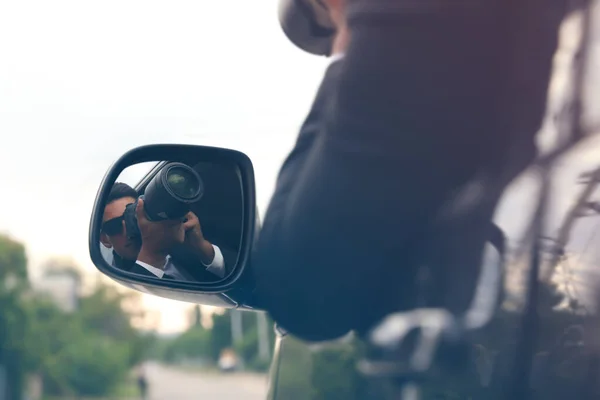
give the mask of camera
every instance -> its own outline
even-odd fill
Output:
[[[149,221],[154,221],[182,219],[190,210],[190,205],[200,200],[204,193],[204,183],[196,171],[185,164],[173,162],[167,164],[154,176],[145,189],[144,195],[140,196],[144,201],[144,210]],[[139,199],[132,204],[128,204],[123,215],[128,239],[140,242],[141,236],[136,215],[136,210]]]

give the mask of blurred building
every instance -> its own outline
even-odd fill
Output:
[[[67,312],[72,312],[77,309],[80,289],[80,280],[74,275],[67,273],[54,273],[50,274],[46,274],[31,283],[35,292],[45,294],[50,298],[62,309]]]

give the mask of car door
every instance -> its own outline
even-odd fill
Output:
[[[482,262],[500,272],[499,287],[501,295],[498,299],[497,310],[488,324],[469,339],[466,366],[452,374],[422,384],[424,399],[468,399],[483,395],[485,399],[501,398],[506,393],[504,387],[511,382],[510,372],[516,359],[516,344],[519,338],[526,292],[522,279],[527,270],[531,249],[531,241],[524,240],[530,227],[530,220],[537,203],[536,193],[539,189],[539,180],[533,170],[527,170],[507,190],[502,197],[494,221],[506,238],[505,263],[500,265],[501,256],[493,246],[487,246]],[[386,353],[375,348],[370,341],[353,333],[334,341],[315,344],[307,343],[281,333],[277,341],[274,362],[271,371],[269,399],[312,399],[333,400],[394,399],[399,398],[402,388],[395,376],[365,374],[361,366],[374,360],[396,360],[400,369],[407,364],[408,354]],[[502,270],[496,269],[502,265]]]
[[[542,263],[533,319],[531,348],[524,348],[524,324],[532,320],[531,315],[524,313],[530,287],[526,282],[534,253],[531,226],[539,198],[543,178],[536,166],[530,168],[515,180],[503,195],[494,219],[507,238],[507,250],[503,281],[502,301],[492,320],[482,329],[470,338],[467,365],[444,377],[423,383],[423,399],[508,399],[524,379],[526,394],[533,399],[564,399],[578,393],[582,397],[599,395],[597,381],[600,364],[600,319],[597,314],[600,293],[600,138],[591,138],[559,158],[551,176],[551,188],[544,235],[540,238]],[[309,344],[280,333],[276,346],[275,361],[271,371],[270,399],[399,399],[400,385],[388,378],[374,379],[361,373],[358,367],[368,356],[369,342],[352,334],[332,342]]]
[[[466,366],[444,371],[434,380],[421,382],[422,399],[491,399],[520,398],[552,400],[569,398],[578,399],[600,398],[600,235],[600,140],[597,129],[600,116],[597,97],[600,47],[597,38],[599,7],[591,7],[587,14],[575,13],[565,20],[561,34],[561,45],[556,55],[554,75],[550,85],[547,115],[544,126],[538,137],[538,148],[542,158],[562,147],[570,134],[584,133],[584,138],[565,150],[549,164],[536,164],[521,173],[503,193],[493,220],[502,230],[507,240],[500,306],[489,323],[469,338]],[[351,335],[337,341],[313,345],[285,336],[278,338],[277,355],[271,373],[271,399],[399,399],[402,386],[394,376],[368,377],[358,371],[362,361],[374,357],[369,352],[370,342]],[[531,285],[532,267],[536,263],[540,268],[535,285]],[[533,229],[537,210],[542,217],[540,230]],[[548,190],[545,203],[540,203],[546,182]],[[378,358],[399,356],[379,353]]]

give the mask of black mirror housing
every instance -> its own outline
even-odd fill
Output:
[[[229,149],[203,146],[168,144],[158,144],[134,148],[123,155],[109,168],[98,190],[91,217],[89,232],[89,246],[91,259],[101,273],[126,286],[163,297],[205,304],[236,307],[244,306],[253,289],[251,274],[245,273],[250,261],[257,223],[255,184],[252,162],[244,153]],[[240,243],[232,258],[226,252],[227,274],[207,280],[197,279],[161,279],[150,274],[144,275],[134,273],[110,263],[103,252],[101,243],[105,243],[108,237],[103,231],[106,221],[106,206],[113,187],[122,172],[128,167],[145,162],[157,162],[157,164],[136,186],[137,193],[142,193],[164,166],[175,163],[185,163],[191,166],[202,164],[205,176],[225,165],[231,179],[227,181],[229,188],[221,187],[219,177],[213,179],[212,187],[207,185],[206,192],[216,193],[224,199],[235,191],[235,224]],[[207,230],[217,231],[221,224],[225,231],[231,219],[229,209],[224,209],[221,214],[222,222],[215,217],[211,221],[212,210],[207,210],[199,219],[205,221]],[[212,207],[221,201],[217,198],[210,203],[204,202]],[[206,226],[200,222],[204,231]],[[216,232],[217,240],[220,232]]]

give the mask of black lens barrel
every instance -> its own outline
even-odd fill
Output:
[[[200,200],[204,193],[204,185],[202,180],[198,173],[190,167],[182,163],[173,162],[165,165],[151,181],[147,186],[144,193],[144,206],[148,219],[153,221],[182,218],[189,212],[191,204]]]

